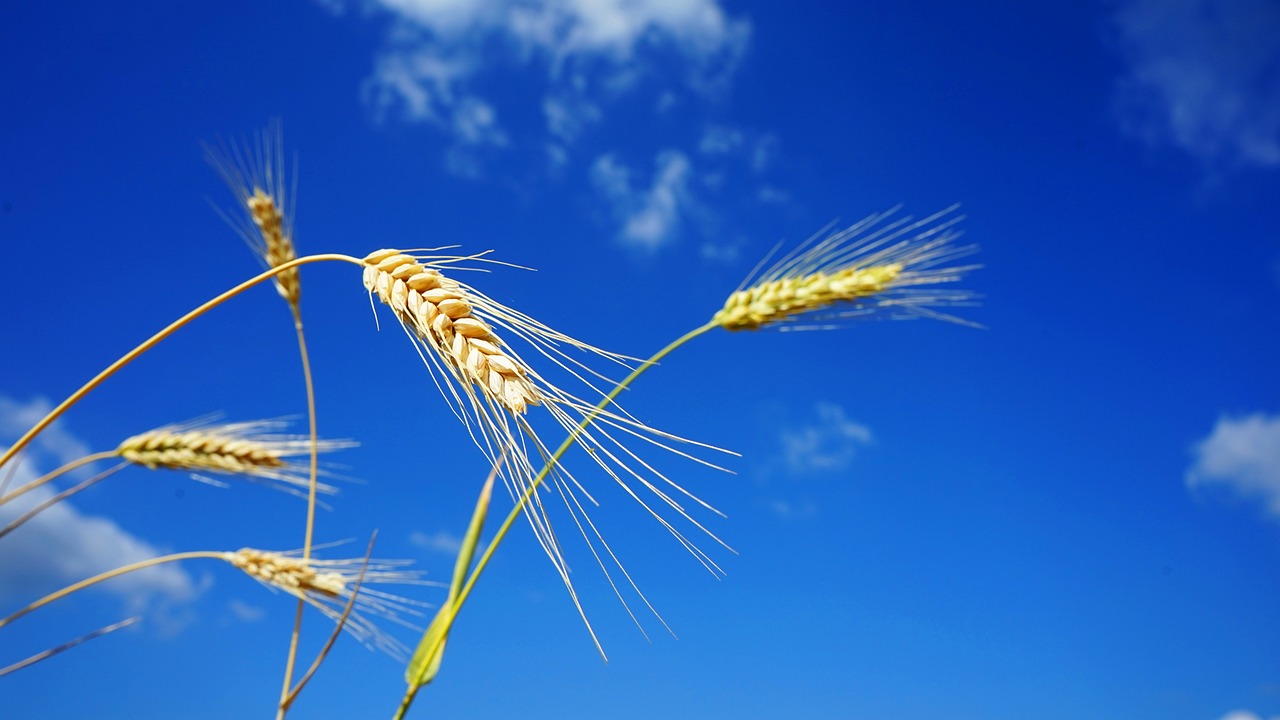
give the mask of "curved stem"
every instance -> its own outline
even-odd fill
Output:
[[[296,259],[273,268],[219,295],[186,314],[114,362],[65,400],[22,436],[0,456],[0,467],[7,463],[15,454],[23,448],[41,431],[64,413],[69,408],[117,371],[160,342],[198,317],[234,296],[291,268],[314,262],[340,260],[363,266],[361,259],[341,254],[319,254]]]
[[[0,497],[0,506],[34,489],[51,481],[64,474],[87,464],[118,456],[118,450],[112,450],[91,454],[66,464],[59,468],[45,475],[22,486],[10,493]]]
[[[0,620],[0,628],[36,609],[82,589],[127,573],[165,563],[198,558],[220,559],[225,553],[213,551],[195,551],[173,554],[144,560],[120,567],[79,582],[50,594],[30,604],[18,611]]]
[[[450,626],[470,594],[479,577],[487,566],[492,556],[536,491],[542,484],[560,458],[564,455],[590,423],[624,390],[638,377],[669,354],[691,340],[719,326],[719,323],[713,321],[688,332],[666,346],[636,368],[626,377],[581,420],[552,455],[523,493],[493,537],[473,569],[457,598],[452,604],[445,626]],[[418,688],[411,687],[406,693],[392,720],[401,720],[412,703]],[[428,655],[438,652],[439,645],[447,635],[442,632],[436,646],[429,651]]]
[[[291,304],[306,389],[309,424],[310,452],[310,464],[308,502],[302,557],[304,563],[310,559],[313,540],[315,515],[317,500],[318,457],[317,422],[315,395],[312,371],[304,332],[300,306],[295,303]],[[281,696],[277,711],[277,720],[283,720],[297,693],[306,682],[305,677],[296,690],[291,689],[300,638],[302,621],[306,603],[299,597],[287,657]]]
[[[2,538],[32,518],[49,507],[93,485],[118,471],[126,465],[128,461],[122,461],[121,463],[53,496],[38,504],[0,530],[0,538]]]

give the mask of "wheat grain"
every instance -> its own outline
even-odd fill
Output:
[[[912,314],[958,320],[929,308],[967,303],[976,296],[964,290],[946,291],[926,288],[959,280],[978,265],[941,267],[976,251],[976,246],[956,246],[960,233],[956,226],[964,218],[953,214],[957,205],[918,221],[908,216],[883,224],[895,211],[882,212],[824,238],[815,235],[768,270],[745,282],[713,317],[712,322],[730,330],[751,330],[799,319],[835,307],[844,306],[842,312],[821,319],[864,315],[881,309],[900,309]]]
[[[196,473],[210,472],[264,479],[302,488],[309,487],[308,468],[290,461],[292,457],[310,455],[310,442],[308,438],[266,432],[283,424],[275,421],[255,421],[215,425],[170,425],[130,437],[118,445],[117,452],[123,459],[146,468],[186,471]],[[318,442],[318,452],[326,452],[353,446],[350,441],[328,440]],[[316,490],[328,493],[336,492],[336,488],[320,483]]]
[[[359,584],[355,605],[362,611],[417,630],[403,615],[421,616],[423,604],[395,595],[371,589],[370,584],[425,584],[419,572],[404,569],[409,560],[373,560],[366,562],[363,558],[336,560],[304,559],[296,553],[268,551],[246,548],[236,551],[219,554],[221,558],[270,588],[284,592],[305,601],[336,622],[342,614],[342,610]],[[400,660],[408,654],[405,646],[382,631],[359,610],[349,615],[343,628],[366,645],[384,651]]]
[[[266,129],[255,134],[250,142],[221,142],[217,147],[205,146],[206,158],[223,179],[236,198],[241,211],[223,216],[270,269],[296,259],[292,222],[294,186],[286,187],[282,138],[279,123],[272,122]],[[276,274],[273,280],[278,293],[295,309],[300,299],[300,277],[297,267]]]

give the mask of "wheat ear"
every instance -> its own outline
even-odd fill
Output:
[[[909,216],[886,222],[896,210],[875,214],[847,228],[824,237],[816,235],[729,296],[722,308],[712,318],[713,323],[730,330],[751,330],[795,320],[840,305],[844,310],[825,319],[864,314],[889,307],[904,310],[906,314],[927,315],[957,320],[929,308],[967,303],[976,296],[964,290],[944,291],[928,287],[957,281],[978,265],[956,266],[948,263],[977,251],[975,246],[961,246],[954,244],[961,234],[956,226],[964,217],[954,214],[958,206],[953,206],[917,222]]]
[[[224,217],[263,261],[269,270],[296,259],[292,226],[294,186],[286,186],[282,135],[280,123],[272,122],[247,142],[221,142],[216,146],[205,146],[206,159],[222,178],[234,195],[242,211],[232,214],[222,213]],[[297,309],[300,296],[300,272],[294,267],[279,273],[274,280],[277,291],[293,308]]]
[[[178,425],[166,426],[128,438],[119,445],[116,451],[121,458],[146,468],[186,471],[195,473],[210,472],[265,479],[300,488],[309,487],[309,468],[291,461],[293,457],[310,455],[311,444],[308,438],[266,432],[283,424],[275,421],[253,421],[194,427]],[[353,446],[354,442],[342,440],[328,440],[317,443],[318,451],[325,452]],[[334,486],[319,484],[316,490],[327,493],[337,492]]]
[[[403,569],[410,562],[402,560],[374,560],[366,562],[364,558],[333,560],[300,557],[298,553],[286,553],[243,548],[235,552],[220,553],[219,557],[270,588],[282,591],[306,602],[336,621],[343,613],[343,605],[348,602],[359,585],[354,604],[363,610],[408,627],[414,627],[402,615],[420,616],[422,604],[408,599],[367,588],[371,584],[424,584],[420,573]],[[397,658],[405,658],[408,649],[397,640],[385,634],[359,612],[351,612],[343,628],[366,645],[383,651]]]
[[[524,413],[529,405],[542,403],[542,396],[523,364],[508,352],[487,322],[476,315],[470,295],[463,285],[424,265],[412,256],[384,248],[365,257],[364,286],[395,312],[399,320],[440,357],[454,374],[476,386],[489,399],[516,414]]]

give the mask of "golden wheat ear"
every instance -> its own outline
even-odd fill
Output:
[[[271,589],[285,592],[308,603],[336,622],[342,617],[344,607],[359,584],[354,604],[359,609],[348,616],[342,628],[368,647],[380,650],[397,659],[407,659],[408,653],[406,646],[377,627],[366,615],[376,616],[416,630],[421,630],[403,616],[422,616],[423,603],[368,588],[377,584],[426,584],[420,572],[405,569],[410,560],[367,560],[363,558],[336,560],[304,559],[299,552],[277,552],[244,548],[234,552],[221,553],[219,557]]]
[[[715,563],[666,516],[678,516],[717,542],[721,542],[694,519],[684,500],[715,510],[663,474],[622,442],[633,438],[709,465],[675,446],[684,443],[720,450],[651,428],[612,404],[613,397],[592,383],[608,379],[579,358],[598,357],[632,372],[635,359],[604,351],[556,331],[454,279],[446,271],[476,270],[469,261],[493,262],[482,254],[471,256],[416,256],[400,250],[384,249],[365,256],[363,280],[367,290],[392,309],[458,417],[494,467],[502,461],[501,474],[513,499],[522,507],[536,537],[577,604],[568,564],[545,505],[562,503],[612,585],[609,567],[615,565],[628,585],[644,599],[586,512],[597,502],[559,459],[564,451],[544,443],[534,425],[544,416],[529,409],[537,405],[569,436],[564,447],[577,446],[705,567],[718,573]],[[562,389],[548,379],[551,373],[569,375],[569,381],[585,384],[591,403]],[[534,351],[545,360],[542,373],[526,362],[509,342]],[[548,471],[540,474],[535,464],[547,462]]]
[[[233,475],[275,483],[282,489],[298,494],[309,488],[309,466],[292,460],[298,457],[309,457],[311,450],[310,438],[274,432],[286,424],[280,421],[261,420],[248,422],[217,424],[194,423],[164,426],[126,439],[117,447],[117,454],[128,462],[148,468],[185,471],[198,475],[205,473]],[[327,452],[356,446],[356,442],[345,440],[324,440],[318,442],[318,452]],[[337,491],[332,485],[320,484],[316,490],[330,494]]]
[[[286,185],[286,175],[296,178],[296,172],[286,173],[281,126],[278,121],[273,121],[247,141],[220,141],[215,145],[205,145],[205,158],[222,178],[236,198],[239,209],[233,213],[218,211],[246,242],[269,270],[297,258],[293,237],[293,220],[296,185]],[[278,292],[291,306],[297,306],[300,298],[300,276],[296,267],[275,275],[274,282]]]
[[[712,318],[713,323],[730,330],[753,330],[776,325],[795,327],[796,320],[809,319],[828,326],[833,320],[888,311],[893,317],[927,316],[971,324],[940,312],[934,308],[971,304],[978,296],[970,291],[940,287],[960,280],[981,265],[958,265],[954,262],[977,251],[977,246],[956,244],[962,233],[957,226],[964,219],[955,205],[918,221],[908,215],[893,219],[897,209],[875,214],[840,231],[816,234],[766,270],[754,272]]]

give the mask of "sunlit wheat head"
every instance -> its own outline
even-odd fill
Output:
[[[459,272],[482,268],[483,256],[419,256],[386,248],[364,258],[364,287],[393,310],[454,411],[492,464],[505,457],[502,473],[514,498],[529,491],[544,460],[554,453],[534,427],[533,411],[549,413],[563,432],[572,434],[581,420],[594,414],[594,421],[574,439],[617,484],[646,510],[710,571],[720,572],[714,561],[673,522],[677,518],[715,539],[689,512],[688,503],[712,508],[661,473],[626,446],[623,440],[639,440],[704,463],[675,446],[690,441],[653,429],[615,406],[595,414],[594,405],[613,384],[583,360],[599,358],[618,370],[628,370],[633,359],[590,346],[499,303],[454,277]],[[597,502],[569,469],[557,463],[542,487],[531,496],[526,515],[540,543],[558,571],[580,613],[583,609],[570,578],[570,569],[548,515],[547,503],[563,504],[620,599],[622,582],[652,609],[586,511]],[[591,400],[583,399],[556,386],[510,343],[537,351],[529,356],[584,387]]]

